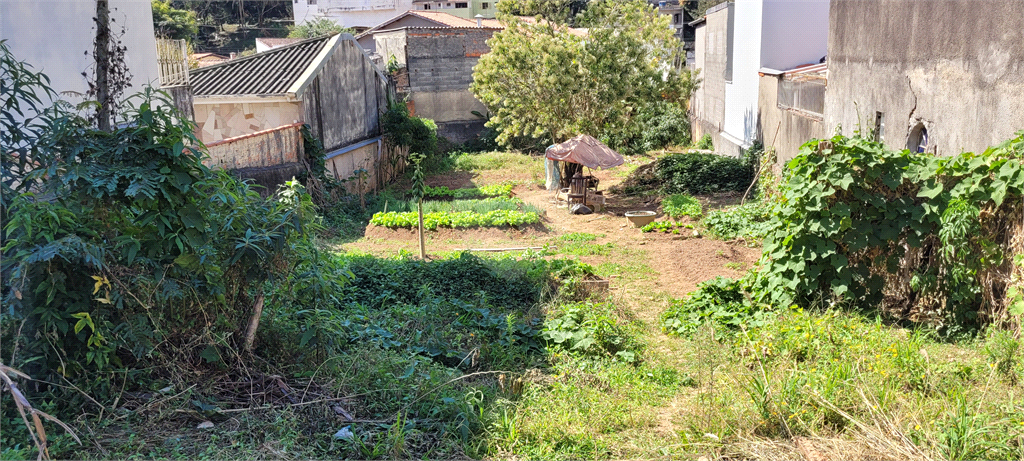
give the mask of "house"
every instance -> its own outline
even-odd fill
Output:
[[[656,5],[659,14],[668,16],[670,21],[670,27],[674,30],[674,34],[681,43],[685,52],[686,65],[692,65],[694,58],[694,26],[690,24],[693,20],[689,12],[684,9],[679,0],[650,0],[650,3]]]
[[[498,20],[490,19],[466,19],[445,12],[427,10],[423,11],[408,11],[398,16],[373,27],[356,36],[357,42],[370,53],[376,53],[376,44],[374,40],[374,34],[379,31],[392,30],[407,27],[460,27],[464,28],[475,27],[503,28]]]
[[[338,179],[346,179],[359,169],[373,171],[385,147],[381,141],[379,114],[385,109],[390,88],[385,78],[350,34],[338,34],[333,36],[304,40],[260,53],[192,71],[190,78],[199,137],[210,149],[214,164],[232,169],[259,168],[270,170],[301,170],[294,156],[287,153],[292,151],[291,143],[279,140],[285,137],[294,138],[299,126],[307,123],[326,151],[327,167]],[[248,142],[256,147],[243,151],[221,143],[229,140],[235,142]],[[250,143],[251,137],[258,136],[267,142]],[[239,164],[239,155],[248,159]],[[259,145],[284,147],[260,148]]]
[[[719,4],[707,10],[705,17],[691,23],[695,28],[694,68],[700,70],[703,83],[694,95],[691,106],[695,139],[710,134],[717,151],[729,155],[738,155],[761,137],[759,112],[760,69],[792,69],[802,64],[819,62],[826,54],[828,40],[829,0],[738,0]]]
[[[219,54],[210,52],[204,52],[202,53],[194,53],[190,55],[190,60],[196,64],[200,68],[222,63],[229,60],[229,56]]]
[[[478,15],[483,18],[492,19],[496,17],[497,10],[496,8],[497,0],[474,0],[452,1],[422,0],[413,0],[413,5],[416,11],[438,11],[450,14],[459,17],[467,19],[476,18]]]
[[[758,137],[766,148],[770,147],[774,149],[779,164],[786,163],[798,154],[800,146],[810,139],[821,139],[827,136],[823,123],[824,115],[824,104],[828,67],[826,63],[809,63],[784,71],[767,68],[759,69],[760,82],[758,110]]]
[[[396,90],[400,97],[408,97],[407,104],[416,116],[433,119],[438,124],[438,134],[458,144],[471,139],[484,129],[486,107],[477,100],[469,88],[473,80],[473,69],[480,57],[490,51],[486,42],[500,27],[403,27],[398,29],[377,31],[372,33],[377,53],[387,62],[391,60],[398,66]]]
[[[1024,3],[1019,0],[949,0],[922,2],[907,2],[895,0],[869,0],[847,1],[832,0],[828,51],[829,73],[824,120],[826,131],[840,130],[848,136],[858,130],[863,134],[870,134],[892,147],[950,155],[966,151],[979,152],[1010,137],[1024,126]]]
[[[321,18],[327,18],[342,26],[354,29],[359,32],[391,19],[409,10],[414,9],[413,0],[293,0],[293,12],[295,24],[298,25]]]
[[[300,38],[256,38],[255,41],[256,52],[259,53],[283,46],[293,44],[303,40]]]
[[[36,72],[42,72],[49,77],[51,87],[63,98],[73,103],[81,102],[89,90],[89,81],[94,78],[95,59],[93,55],[95,32],[96,3],[91,1],[77,1],[40,0],[36,1],[0,1],[0,39],[6,40],[15,57],[32,65]],[[131,77],[127,95],[138,92],[146,85],[159,86],[159,73],[151,4],[134,0],[109,0],[112,35],[119,36],[120,44],[126,48],[125,60]]]

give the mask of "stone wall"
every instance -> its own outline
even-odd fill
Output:
[[[268,130],[302,121],[300,113],[300,104],[296,102],[256,102],[234,103],[210,103],[194,101],[195,114],[197,125],[197,132],[201,140],[207,144],[260,131]]]
[[[935,0],[924,2],[909,2],[901,0],[831,0],[828,59],[829,79],[825,102],[825,128],[828,133],[839,126],[847,136],[859,128],[863,134],[874,130],[877,118],[881,127],[880,139],[891,147],[906,148],[913,129],[926,127],[929,140],[926,151],[944,155],[954,155],[962,151],[979,151],[1005,140],[1024,127],[1024,3],[1019,0]]]

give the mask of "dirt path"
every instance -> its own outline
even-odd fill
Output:
[[[623,213],[630,210],[659,211],[657,197],[645,198],[621,197],[610,193],[609,188],[621,182],[621,173],[614,170],[593,172],[601,181],[608,207],[601,212],[589,215],[571,215],[565,206],[556,202],[552,194],[535,183],[530,173],[504,170],[495,170],[476,173],[454,172],[427,178],[426,183],[434,186],[443,185],[453,188],[508,182],[518,182],[513,191],[517,197],[545,211],[542,225],[521,230],[509,229],[477,229],[463,230],[441,229],[427,234],[428,254],[471,248],[554,247],[555,251],[567,243],[558,238],[570,233],[586,233],[596,235],[594,243],[611,249],[594,255],[577,255],[580,260],[601,268],[610,281],[613,294],[622,299],[628,299],[638,318],[648,321],[654,320],[663,307],[659,299],[681,297],[695,289],[698,283],[719,276],[738,277],[757,260],[760,250],[708,238],[690,238],[658,233],[643,233],[629,224]],[[347,250],[378,254],[393,253],[402,249],[417,252],[416,231],[387,229],[371,226],[363,239],[343,246]],[[718,204],[730,199],[718,197],[704,200]]]

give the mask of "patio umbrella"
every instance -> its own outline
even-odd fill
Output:
[[[623,164],[624,160],[621,155],[596,139],[588,135],[579,135],[569,140],[546,148],[546,158],[552,160],[579,164],[592,169],[605,169],[615,167]]]

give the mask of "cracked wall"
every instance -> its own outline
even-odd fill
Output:
[[[852,135],[857,129],[865,133],[873,129],[876,112],[884,113],[883,141],[891,147],[904,148],[913,127],[921,123],[928,129],[928,151],[943,155],[954,155],[962,151],[978,151],[1009,138],[1024,127],[1024,3],[1019,0],[993,0],[982,2],[967,0],[937,0],[925,2],[908,2],[900,0],[832,0],[830,9],[829,72],[825,104],[825,127],[827,134],[841,126],[843,134]]]

